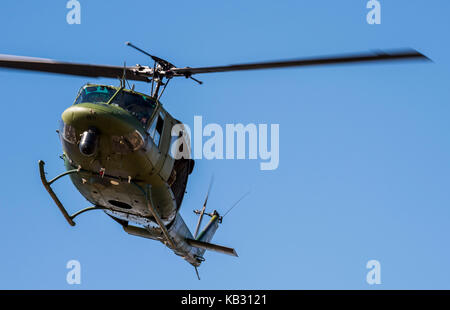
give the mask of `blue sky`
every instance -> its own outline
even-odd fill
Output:
[[[194,115],[202,115],[206,123],[280,123],[280,165],[276,171],[260,171],[258,160],[199,160],[190,180],[181,213],[192,230],[197,219],[191,210],[201,207],[212,173],[216,178],[209,203],[211,209],[225,210],[249,188],[251,193],[238,208],[229,214],[213,240],[217,243],[235,247],[240,255],[238,259],[210,252],[200,270],[202,281],[196,279],[193,268],[159,243],[127,235],[102,212],[87,214],[79,218],[74,229],[67,224],[40,183],[37,164],[39,159],[46,160],[49,176],[63,171],[60,143],[55,132],[61,114],[73,101],[79,87],[89,81],[117,85],[119,81],[0,70],[1,100],[2,164],[0,238],[0,289],[429,289],[450,289],[450,252],[447,241],[450,230],[450,143],[450,59],[448,1],[381,1],[382,25],[367,25],[366,1],[233,1],[219,2],[203,1],[81,1],[81,25],[67,25],[65,1],[4,1],[0,5],[0,53],[49,58],[68,61],[117,65],[148,64],[148,58],[123,45],[129,41],[180,66],[204,66],[402,47],[414,47],[434,60],[433,64],[416,63],[348,66],[209,74],[199,77],[205,85],[182,79],[172,82],[163,99],[165,107],[179,119],[191,125]],[[73,211],[89,205],[67,179],[54,187],[69,209]],[[381,263],[382,285],[371,286],[366,283],[366,263],[373,258]],[[73,259],[81,261],[82,285],[66,284],[66,263]],[[138,84],[136,89],[146,91],[146,85]]]

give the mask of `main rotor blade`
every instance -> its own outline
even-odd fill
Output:
[[[72,75],[78,76],[95,77],[122,78],[124,74],[124,68],[125,70],[125,77],[129,80],[143,81],[148,82],[149,78],[145,76],[137,75],[136,73],[140,69],[136,67],[110,66],[104,65],[96,65],[75,63],[65,62],[61,62],[50,59],[17,56],[11,55],[4,55],[0,54],[0,67],[4,68],[35,71]]]
[[[413,60],[414,59],[431,60],[419,52],[411,49],[405,49],[407,50],[402,50],[387,52],[378,51],[352,54],[328,56],[322,57],[299,59],[279,61],[242,64],[229,65],[225,66],[203,67],[193,68],[174,68],[169,71],[175,75],[180,75],[189,76],[194,74],[235,71],[279,68],[311,66],[328,65],[352,63],[377,62],[388,61]]]

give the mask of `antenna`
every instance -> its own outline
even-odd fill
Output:
[[[241,201],[247,196],[250,194],[250,191],[247,192],[240,198],[225,212],[223,216],[221,216],[221,220]]]
[[[124,61],[123,73],[121,78],[120,80],[120,84],[121,88],[125,88],[126,84],[125,86],[126,81],[125,83],[126,79],[126,61]]]
[[[201,280],[199,274],[197,266],[194,266],[196,273],[196,274],[198,278],[198,280]]]

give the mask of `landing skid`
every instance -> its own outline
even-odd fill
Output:
[[[72,220],[79,215],[88,211],[95,210],[104,210],[109,208],[98,206],[92,206],[78,211],[71,215],[67,211],[51,187],[51,183],[52,184],[59,179],[67,175],[78,173],[82,170],[80,169],[75,169],[69,170],[57,176],[48,182],[46,178],[46,173],[44,168],[45,162],[41,160],[39,162],[39,167],[41,180],[45,188],[54,201],[57,206],[67,221],[71,226],[75,226],[77,224]],[[157,222],[162,231],[165,238],[165,243],[174,250],[176,247],[165,226],[154,207],[152,202],[149,188],[146,190],[137,184],[133,182],[130,183],[134,184],[139,190],[141,190],[144,195],[145,196],[148,208]]]
[[[44,168],[45,162],[41,160],[39,162],[39,167],[41,180],[45,188],[54,201],[57,206],[67,221],[71,226],[75,226],[77,224],[72,220],[79,215],[88,211],[95,210],[103,210],[108,208],[100,206],[92,206],[78,211],[71,215],[67,211],[51,187],[51,183],[52,184],[59,179],[67,175],[77,173],[81,170],[77,169],[69,170],[57,176],[48,182],[46,178],[46,173]]]

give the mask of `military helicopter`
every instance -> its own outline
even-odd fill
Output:
[[[74,218],[85,212],[100,209],[122,226],[128,234],[160,241],[188,262],[197,269],[204,260],[204,251],[209,250],[237,256],[235,249],[210,243],[223,218],[216,209],[212,213],[205,212],[211,187],[209,188],[202,209],[193,211],[200,216],[193,235],[179,213],[189,177],[194,167],[194,161],[188,156],[175,156],[170,152],[175,137],[179,143],[175,149],[182,152],[184,147],[189,148],[186,135],[182,130],[174,134],[172,129],[181,123],[162,107],[160,99],[170,80],[176,77],[184,77],[203,84],[192,75],[208,73],[264,69],[410,60],[429,60],[426,56],[412,49],[395,50],[388,52],[368,52],[333,56],[209,67],[180,68],[127,42],[127,45],[150,57],[153,61],[153,66],[114,66],[83,64],[20,56],[0,55],[0,67],[90,77],[118,78],[121,86],[111,86],[100,84],[87,84],[81,87],[73,104],[62,113],[61,127],[58,131],[62,143],[65,172],[47,181],[43,160],[38,162],[42,183],[69,224],[75,226]],[[54,182],[67,175],[81,194],[93,205],[70,215],[51,187]],[[134,91],[134,87],[125,87],[128,80],[151,83],[151,95]],[[204,215],[210,216],[210,222],[200,231]]]

